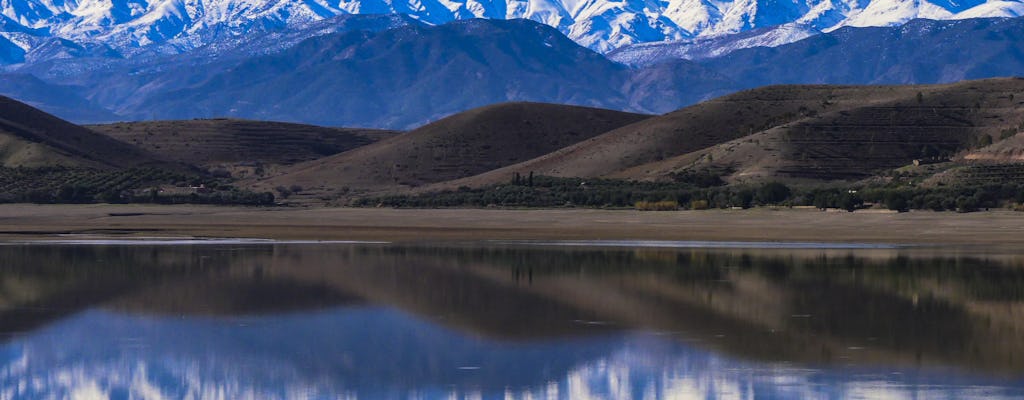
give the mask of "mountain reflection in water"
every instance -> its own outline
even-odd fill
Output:
[[[6,334],[0,346],[0,398],[76,397],[147,398],[479,398],[769,398],[1024,398],[1024,256],[933,254],[903,249],[695,249],[559,248],[506,245],[446,247],[320,244],[210,244],[186,246],[54,245],[0,246],[0,329]]]

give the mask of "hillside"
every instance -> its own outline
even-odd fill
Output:
[[[320,125],[407,129],[471,108],[507,101],[533,101],[585,105],[609,104],[624,109],[627,102],[617,88],[628,76],[628,69],[574,43],[554,29],[531,21],[468,20],[437,26],[409,25],[381,32],[358,31],[330,34],[313,38],[274,54],[251,58],[237,64],[196,68],[187,64],[145,77],[105,77],[105,84],[96,86],[95,96],[114,102],[117,113],[136,120],[205,118],[226,116],[265,120],[296,121]],[[148,81],[176,83],[154,88]],[[123,93],[136,93],[123,103]]]
[[[749,88],[774,84],[940,84],[967,80],[1021,75],[1024,70],[1024,59],[1019,40],[1024,34],[1024,18],[989,18],[946,21],[919,19],[910,21],[903,26],[883,28],[859,28],[847,27],[778,47],[757,47],[736,51],[724,56],[700,61],[703,66],[729,77],[743,87]]]
[[[88,126],[93,130],[149,151],[166,159],[201,166],[210,166],[219,164],[256,163],[288,165],[332,155],[396,135],[398,132],[381,130],[332,128],[289,123],[230,119],[211,119],[207,120],[157,121],[121,123]]]
[[[744,91],[714,99],[610,131],[592,139],[575,144],[535,159],[460,181],[459,185],[477,186],[507,181],[512,174],[533,172],[541,175],[571,177],[591,177],[608,176],[633,167],[684,155],[823,112],[890,100],[899,97],[889,87],[814,86],[776,86]]]
[[[971,149],[1000,140],[1009,133],[1016,134],[1024,120],[1024,104],[1017,97],[1024,89],[1024,79],[993,79],[946,85],[893,87],[892,92],[897,98],[881,103],[861,105],[824,112],[765,130],[699,151],[661,161],[635,167],[610,175],[617,178],[634,179],[667,178],[670,174],[685,170],[711,170],[728,171],[732,182],[762,182],[768,180],[807,181],[854,180],[867,178],[884,171],[909,165],[916,159],[978,158]],[[989,147],[985,154],[1001,147],[1004,154],[1020,144],[1012,138]],[[1000,160],[1014,162],[1011,157]]]
[[[474,109],[448,117],[401,135],[327,158],[298,165],[279,176],[253,183],[258,187],[271,187],[296,184],[308,188],[323,186],[332,189],[344,188],[377,190],[413,187],[471,176],[543,155],[618,127],[649,118],[644,115],[581,107],[534,103],[506,103]]]
[[[106,168],[121,168],[161,163],[155,156],[135,147],[58,118],[15,100],[0,96],[0,164],[4,167],[32,167],[55,166]]]
[[[1024,135],[1018,134],[1024,131],[1024,120],[1022,120],[1022,124],[1016,127],[1011,126],[1001,131],[999,135],[1000,140],[988,146],[973,150],[963,155],[961,159],[967,162],[1008,164],[1011,163],[1024,163]]]
[[[447,183],[437,187],[480,186],[505,182],[515,173],[568,177],[603,177],[638,180],[665,180],[675,173],[687,170],[712,170],[726,173],[731,181],[762,181],[768,179],[821,181],[864,178],[881,171],[910,164],[914,159],[953,155],[983,141],[984,134],[996,142],[1007,129],[1017,129],[1024,118],[1024,108],[1018,96],[1024,88],[1024,79],[992,79],[947,85],[909,86],[850,86],[798,85],[766,87],[726,96],[623,127],[534,159],[469,178]]]

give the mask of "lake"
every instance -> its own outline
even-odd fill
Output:
[[[780,245],[646,242],[497,242],[407,245],[379,243],[280,243],[253,241],[84,242],[0,244],[0,398],[328,398],[507,399],[911,399],[1024,398],[1024,256],[982,250],[861,246]]]

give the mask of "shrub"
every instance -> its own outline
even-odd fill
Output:
[[[991,145],[993,141],[991,136],[987,134],[983,134],[976,137],[972,140],[971,147],[976,148],[980,148],[985,147]]]
[[[721,186],[725,185],[726,183],[720,176],[715,174],[708,170],[694,171],[688,170],[671,175],[676,182],[689,184],[699,188],[705,188]]]
[[[674,211],[679,209],[679,203],[676,201],[671,201],[667,200],[665,201],[659,201],[655,202],[649,201],[639,201],[635,203],[635,209],[642,211]]]
[[[763,205],[773,204],[777,204],[782,202],[789,198],[792,192],[789,187],[781,183],[776,182],[772,182],[764,185],[758,189],[755,195],[759,203]]]
[[[972,197],[966,197],[962,196],[956,199],[956,211],[960,213],[967,213],[977,211],[978,205],[976,199]]]
[[[754,192],[748,189],[744,189],[737,192],[732,195],[730,199],[730,203],[732,206],[739,207],[746,209],[751,207],[753,202],[754,196]]]
[[[863,205],[863,201],[861,197],[855,193],[845,192],[840,194],[839,201],[839,208],[852,212],[859,208]]]
[[[891,191],[885,194],[884,202],[885,206],[890,210],[901,212],[908,211],[909,207],[909,202],[906,194],[901,192]]]
[[[709,208],[709,202],[706,200],[693,200],[690,204],[690,209],[695,210],[705,210]]]

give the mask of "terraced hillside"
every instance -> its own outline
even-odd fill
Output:
[[[1024,135],[1019,134],[1024,132],[1024,119],[1019,126],[1004,128],[1000,133],[997,141],[990,145],[972,151],[963,155],[962,160],[969,162],[994,163],[1024,163]]]
[[[858,105],[884,102],[898,97],[886,87],[864,87],[809,85],[805,86],[777,86],[744,91],[721,97],[610,131],[596,137],[522,163],[456,182],[456,185],[480,186],[508,180],[510,175],[532,171],[541,175],[568,177],[592,177],[609,176],[633,167],[684,155],[791,122],[821,114],[828,110],[843,109]]]
[[[71,123],[9,98],[0,96],[0,167],[84,167],[106,169],[121,168],[163,163],[158,157],[140,149]]]
[[[966,185],[1001,185],[1019,182],[1024,182],[1024,163],[1017,162],[1007,163],[981,162],[955,163],[951,162],[938,166],[939,171],[923,180],[922,185],[928,187]]]
[[[397,135],[398,131],[334,128],[289,123],[230,119],[210,119],[205,120],[159,121],[120,123],[90,126],[90,128],[122,141],[142,148],[165,158],[195,165],[208,166],[216,164],[257,163],[288,165],[332,155]]]
[[[298,165],[281,175],[252,182],[257,188],[271,188],[281,185],[299,185],[306,188],[382,190],[409,188],[471,176],[534,158],[622,126],[649,118],[645,115],[582,107],[534,103],[504,103],[475,109],[460,113],[392,138],[337,155]]]
[[[974,149],[1003,139],[1008,131],[1015,131],[1024,119],[1024,102],[1016,97],[1024,90],[1024,79],[999,79],[938,86],[914,87],[900,87],[894,92],[903,92],[903,97],[883,103],[836,110],[801,119],[699,151],[659,162],[639,166],[611,175],[617,177],[636,179],[658,179],[683,170],[717,169],[732,171],[732,182],[759,181],[774,179],[798,181],[856,180],[866,178],[882,171],[909,165],[916,159],[962,159]]]
[[[507,181],[517,172],[564,177],[605,177],[638,180],[664,180],[679,172],[709,169],[732,172],[726,178],[731,182],[774,179],[795,181],[859,179],[884,170],[910,164],[914,159],[955,156],[969,149],[999,140],[1007,129],[1016,128],[1024,119],[1024,80],[1008,78],[966,82],[946,85],[892,86],[841,86],[805,85],[775,86],[740,92],[616,129],[593,138],[528,161],[434,187],[482,186]]]

